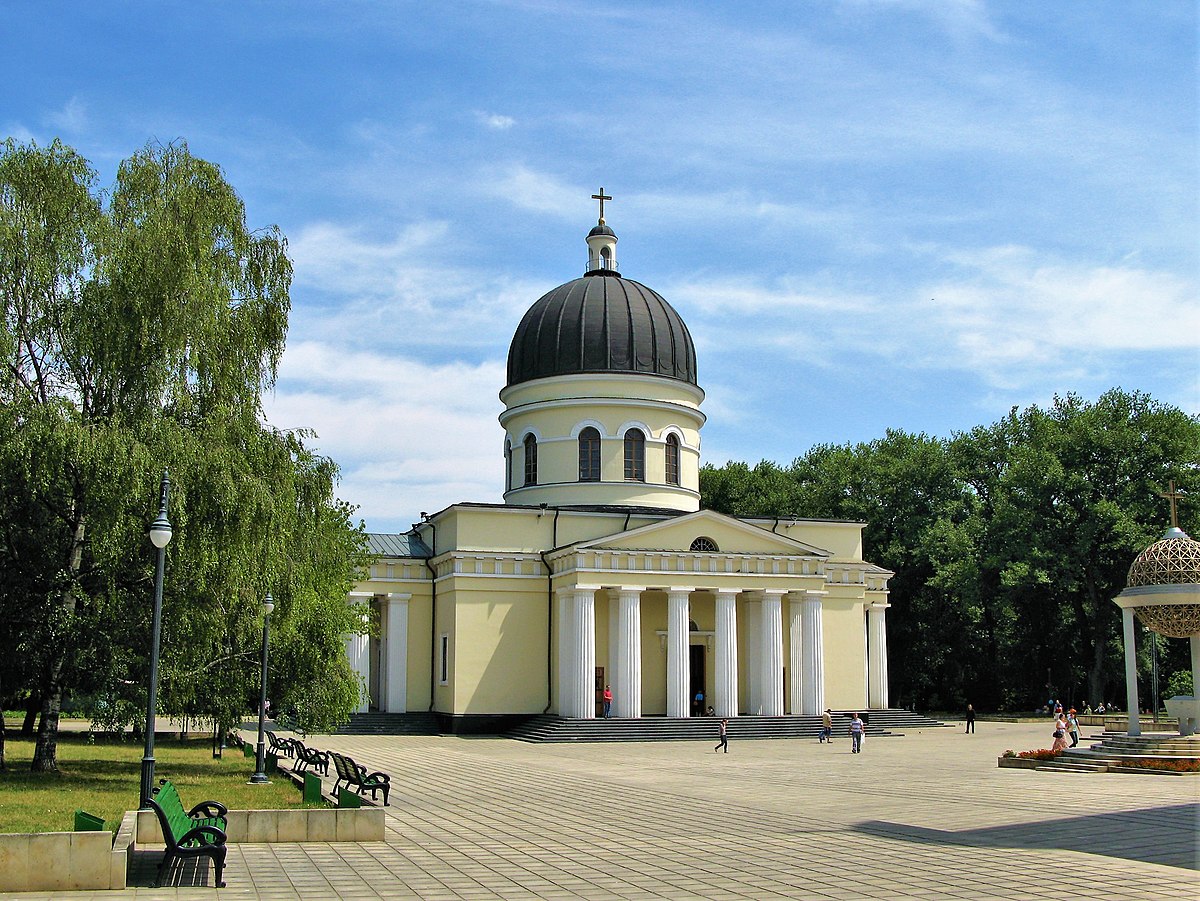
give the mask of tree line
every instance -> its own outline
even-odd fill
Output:
[[[892,571],[888,633],[892,703],[932,710],[960,710],[970,701],[977,709],[1030,710],[1052,697],[1076,704],[1125,700],[1120,612],[1112,600],[1125,587],[1128,569],[1135,557],[1170,525],[1163,493],[1172,479],[1185,491],[1178,512],[1184,530],[1197,519],[1200,466],[1200,419],[1142,393],[1113,388],[1091,403],[1073,394],[1057,397],[1046,407],[1014,408],[1001,420],[946,439],[892,430],[873,442],[815,446],[787,467],[764,461],[753,467],[739,462],[701,469],[703,506],[733,515],[791,515],[864,521],[864,557]],[[1188,650],[1186,639],[1157,639],[1161,686],[1187,686]],[[1151,641],[1139,643],[1140,698],[1150,703]]]
[[[294,708],[312,728],[329,728],[357,705],[359,685],[344,655],[344,635],[363,629],[363,610],[346,604],[346,594],[366,562],[364,535],[334,491],[338,467],[310,447],[311,433],[273,428],[263,420],[261,398],[273,387],[287,332],[292,271],[284,237],[276,228],[250,229],[242,201],[217,166],[191,155],[186,144],[150,145],[121,163],[112,188],[101,190],[90,162],[59,141],[43,147],[8,140],[0,148],[0,627],[0,703],[27,705],[38,715],[34,770],[55,770],[58,720],[65,699],[114,729],[145,718],[154,554],[146,530],[157,513],[159,477],[170,469],[173,539],[167,549],[158,712],[232,726],[256,704],[263,597],[272,593],[270,695],[280,706]]]

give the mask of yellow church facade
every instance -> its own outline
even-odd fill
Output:
[[[504,503],[458,503],[427,515],[405,535],[369,535],[375,561],[350,596],[373,611],[371,634],[349,637],[346,651],[364,683],[361,711],[434,712],[448,731],[484,731],[514,718],[546,713],[577,719],[603,715],[602,691],[611,688],[613,717],[669,716],[815,715],[824,710],[888,707],[886,616],[889,572],[862,559],[862,523],[785,518],[740,519],[701,509],[699,483],[703,391],[697,383],[694,344],[680,315],[655,291],[618,273],[615,235],[605,222],[602,218],[588,235],[589,261],[585,274],[547,293],[526,312],[510,345],[507,383],[502,392]]]

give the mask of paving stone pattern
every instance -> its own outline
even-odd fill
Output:
[[[698,743],[534,744],[483,738],[348,736],[308,737],[309,745],[346,752],[370,768],[391,772],[393,788],[385,842],[231,845],[224,891],[211,888],[211,867],[191,865],[180,868],[175,888],[151,889],[157,855],[148,851],[137,863],[133,880],[140,887],[94,894],[94,898],[173,898],[668,899],[897,899],[1200,898],[1200,777],[1054,773],[996,768],[1000,752],[1050,745],[1049,725],[978,723],[976,735],[941,728],[866,740],[862,755],[851,755],[846,737],[824,746],[813,740],[732,742],[729,755]],[[54,897],[88,897],[88,893],[62,893]]]

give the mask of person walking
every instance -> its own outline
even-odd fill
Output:
[[[854,712],[849,728],[849,733],[852,740],[852,753],[860,753],[861,749],[862,741],[865,730],[865,725],[858,712]]]
[[[966,733],[975,733],[975,712],[972,704],[968,703],[966,710]]]
[[[724,748],[725,753],[728,753],[728,719],[722,719],[719,726],[719,734],[720,740],[718,744],[714,749],[714,753]]]
[[[823,719],[823,723],[819,741],[823,743],[827,742],[831,743],[832,739],[832,710],[827,708],[822,715]]]
[[[602,694],[603,706],[603,718],[611,718],[611,711],[613,696],[611,686],[606,684]]]

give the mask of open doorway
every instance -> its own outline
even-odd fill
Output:
[[[689,697],[691,701],[691,712],[693,716],[702,716],[710,704],[706,687],[706,648],[704,644],[690,644],[689,649],[689,672],[690,678]]]

